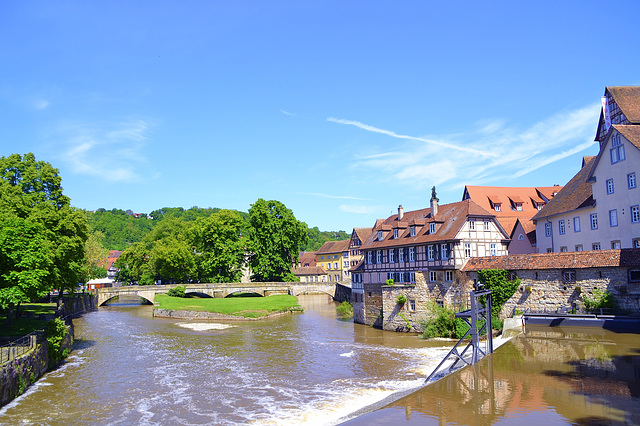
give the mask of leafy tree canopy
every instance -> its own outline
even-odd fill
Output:
[[[46,293],[55,288],[59,290],[74,289],[82,279],[85,254],[85,242],[88,236],[88,225],[83,212],[71,207],[69,198],[63,195],[60,177],[57,170],[48,163],[36,160],[34,155],[30,153],[24,155],[14,154],[8,157],[0,157],[0,264],[0,307],[12,309],[21,303]]]
[[[308,241],[306,224],[297,220],[292,211],[279,201],[258,199],[251,207],[249,211],[249,225],[248,229],[250,256],[250,265],[253,273],[252,280],[268,282],[295,281],[296,277],[292,274],[292,266],[297,263],[300,248]]]

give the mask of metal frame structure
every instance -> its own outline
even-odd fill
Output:
[[[456,356],[455,360],[445,371],[445,376],[455,369],[460,361],[468,365],[474,364],[488,354],[493,353],[491,306],[491,291],[485,289],[475,290],[470,292],[470,309],[456,313],[456,318],[461,318],[471,327],[460,340],[459,340],[431,374],[427,378],[425,382],[427,384],[451,356]],[[458,352],[458,348],[469,335],[471,336],[471,342],[469,342],[462,352]],[[481,349],[480,336],[486,331],[485,349]],[[471,347],[472,351],[470,359],[465,359],[465,355]],[[479,321],[485,319],[484,324],[479,327]],[[479,298],[484,297],[484,304]]]

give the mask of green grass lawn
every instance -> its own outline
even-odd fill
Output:
[[[295,310],[302,310],[296,297],[289,295],[275,295],[267,297],[243,297],[221,298],[185,298],[173,297],[163,294],[156,294],[155,299],[158,308],[174,310],[186,310],[210,312],[228,315],[255,318],[262,317],[274,313]]]
[[[30,314],[34,315],[45,314],[54,314],[56,309],[56,303],[30,303],[21,305],[20,306],[19,310],[21,317],[16,320],[15,318],[11,327],[6,327],[6,312],[0,313],[0,336],[13,336],[17,337],[25,335],[35,330],[41,329],[46,326],[47,321],[36,318],[26,317]]]

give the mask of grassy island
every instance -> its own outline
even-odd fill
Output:
[[[298,303],[296,296],[286,295],[275,295],[267,297],[245,297],[213,298],[173,297],[163,294],[158,294],[155,298],[156,308],[177,311],[188,311],[209,312],[224,315],[231,317],[258,318],[264,317],[278,313],[301,311],[302,307]]]

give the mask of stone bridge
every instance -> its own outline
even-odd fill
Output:
[[[203,297],[223,298],[235,293],[254,293],[264,296],[270,296],[276,294],[288,294],[296,296],[307,293],[325,293],[336,299],[336,284],[330,283],[273,282],[261,283],[217,283],[181,284],[186,287],[185,293],[197,295]],[[112,299],[121,295],[138,296],[152,303],[154,302],[156,294],[166,293],[171,289],[176,287],[180,284],[172,285],[134,286],[127,286],[96,289],[97,295],[97,305],[100,306]]]

